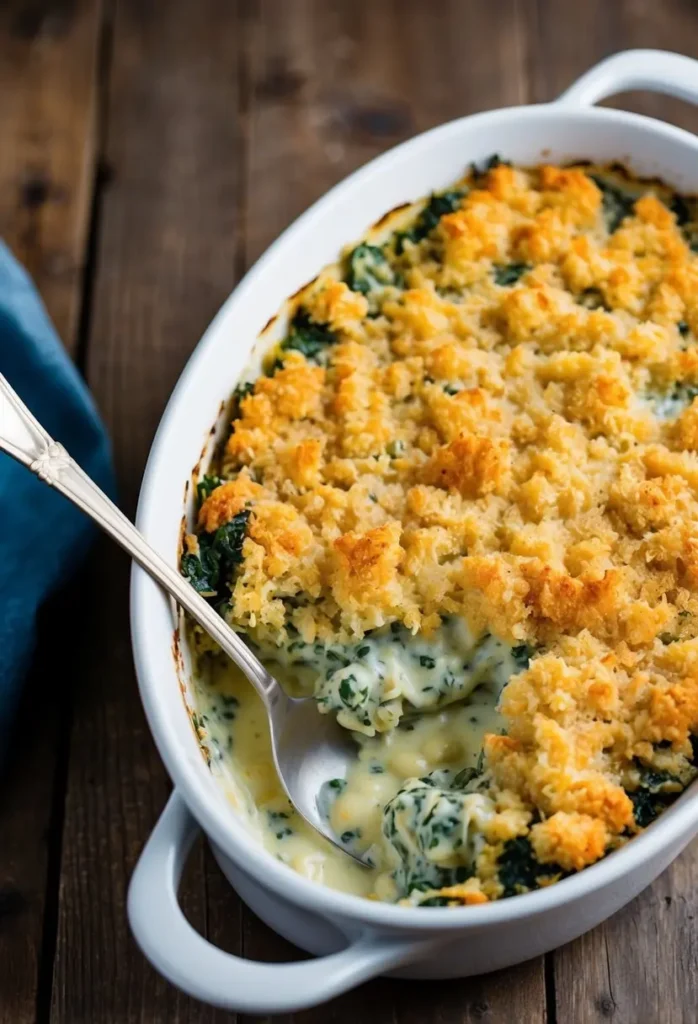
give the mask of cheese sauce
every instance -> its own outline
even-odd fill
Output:
[[[464,774],[475,775],[485,733],[500,731],[503,723],[495,707],[504,684],[524,663],[520,648],[511,650],[488,634],[475,645],[462,626],[448,622],[431,642],[411,637],[403,631],[391,631],[359,644],[361,668],[368,675],[370,664],[380,676],[386,701],[393,701],[394,722],[387,732],[369,727],[361,714],[356,720],[338,696],[349,665],[357,673],[353,648],[314,654],[299,648],[277,654],[276,672],[282,662],[287,674],[284,682],[297,692],[308,692],[310,677],[328,662],[333,669],[329,688],[326,669],[314,689],[320,710],[354,722],[358,756],[346,779],[330,780],[318,798],[338,840],[352,852],[367,853],[375,867],[366,871],[320,837],[293,811],[278,781],[272,761],[266,717],[260,699],[235,666],[212,653],[200,657],[195,686],[196,724],[212,768],[246,825],[276,857],[306,877],[340,890],[390,901],[403,897],[419,881],[445,882],[452,878],[443,872],[472,816],[472,799],[450,791],[453,780]],[[444,831],[425,859],[419,840],[421,797],[410,789],[434,772],[429,798],[459,818],[451,834]],[[372,721],[380,720],[381,703],[372,702]],[[452,674],[458,681],[439,688],[435,680],[449,679]],[[338,694],[328,705],[322,702],[327,693]],[[335,670],[337,656],[348,663]],[[413,714],[428,707],[428,713]]]

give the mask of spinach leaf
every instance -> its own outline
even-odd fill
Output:
[[[439,194],[432,194],[429,201],[417,218],[412,227],[403,232],[398,232],[395,237],[395,246],[397,254],[401,254],[404,250],[404,239],[417,243],[427,237],[436,227],[441,217],[456,210],[465,194],[464,190],[453,190]]]
[[[481,167],[473,163],[471,166],[472,175],[476,180],[482,178],[489,171],[501,166],[512,166],[511,161],[503,160],[496,152],[484,161]]]
[[[397,283],[395,272],[386,258],[383,249],[370,245],[362,243],[355,248],[348,257],[348,264],[347,283],[353,291],[357,291],[367,296]]]
[[[496,284],[500,286],[510,286],[516,283],[531,268],[527,263],[514,262],[506,265],[499,265],[494,267],[494,275]]]
[[[199,554],[186,553],[181,560],[181,571],[199,593],[208,598],[217,597],[223,587],[232,577],[236,569],[243,560],[242,549],[247,530],[250,510],[244,509],[213,533],[203,533],[198,536]]]
[[[614,233],[624,219],[632,214],[635,202],[635,198],[599,176],[591,174],[590,176],[602,193],[603,201],[603,213],[609,233]]]
[[[654,821],[673,799],[674,794],[653,793],[645,789],[641,788],[628,793],[633,805],[633,816],[638,827],[645,828]]]
[[[540,878],[553,876],[564,873],[561,867],[557,864],[541,864],[535,857],[530,840],[525,836],[519,836],[507,841],[498,859],[498,870],[499,880],[504,888],[503,896],[511,896],[527,890],[538,888]]]
[[[338,339],[335,333],[325,324],[315,322],[305,310],[300,309],[296,313],[290,325],[289,334],[282,342],[280,348],[285,351],[294,350],[301,352],[309,361],[318,362],[328,347],[336,343]]]
[[[236,515],[228,522],[219,527],[213,536],[213,547],[219,552],[223,570],[231,570],[237,566],[243,561],[242,548],[246,534],[250,514],[250,510],[243,510]]]
[[[346,845],[352,842],[357,839],[361,838],[361,829],[357,828],[352,830],[348,830],[342,833],[340,837],[340,842]]]
[[[665,397],[674,402],[681,405],[690,405],[694,398],[698,397],[698,384],[693,384],[686,382],[676,381],[671,392]]]
[[[532,644],[522,643],[511,648],[511,655],[518,669],[521,670],[528,668],[531,658],[535,652],[535,648]]]
[[[255,382],[249,381],[238,385],[234,390],[233,395],[232,413],[234,419],[240,416],[240,406],[243,399],[254,392]]]
[[[607,309],[602,292],[598,288],[590,287],[581,292],[577,299],[578,304],[588,309],[592,310],[600,308]]]
[[[679,334],[683,337],[688,336],[690,329],[688,323],[682,320],[677,323],[677,327]]]
[[[214,474],[210,475],[206,474],[197,484],[197,495],[198,503],[202,504],[210,495],[222,482],[220,478]]]
[[[454,901],[444,896],[433,896],[420,901],[418,905],[421,907],[445,907],[451,905]]]
[[[636,758],[634,762],[640,774],[640,783],[637,789],[631,792],[626,791],[633,804],[633,813],[636,824],[643,829],[648,826],[677,796],[679,791],[678,787],[683,788],[681,781],[669,772],[653,768],[644,764]],[[664,787],[668,784],[672,784],[673,790],[667,791]]]
[[[468,767],[458,772],[451,783],[451,788],[455,790],[465,790],[469,783],[478,777],[480,773],[479,767]]]
[[[669,208],[676,218],[677,226],[681,227],[687,223],[692,219],[689,207],[685,199],[680,195],[675,193],[670,201]]]
[[[200,537],[199,542],[199,555],[188,553],[183,555],[181,561],[181,572],[201,595],[208,598],[217,597],[217,590],[220,573],[220,562],[218,554]]]

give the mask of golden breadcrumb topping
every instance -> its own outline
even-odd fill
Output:
[[[506,889],[496,867],[505,843],[525,835],[540,865],[555,865],[536,884],[582,868],[637,831],[694,777],[692,738],[698,723],[698,259],[691,247],[691,208],[664,188],[591,167],[520,169],[496,162],[489,171],[472,174],[443,199],[446,210],[416,231],[402,214],[301,293],[287,339],[269,355],[263,375],[241,393],[219,471],[224,480],[200,505],[199,539],[244,513],[242,552],[229,581],[227,618],[260,642],[352,643],[367,632],[396,621],[428,638],[448,615],[464,618],[475,636],[488,631],[510,645],[529,645],[531,663],[505,686],[500,703],[507,735],[487,735],[484,750],[496,812],[487,826],[476,878],[441,892],[458,903],[494,898]]]

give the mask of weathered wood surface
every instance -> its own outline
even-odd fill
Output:
[[[64,343],[75,354],[79,348],[79,317],[83,293],[83,274],[88,251],[90,201],[95,173],[95,152],[101,10],[98,2],[30,4],[13,0],[0,6],[0,235],[32,273]],[[69,663],[72,653],[70,604],[80,603],[80,587],[75,585],[68,593],[51,601],[41,620],[42,649],[27,685],[15,740],[0,788],[0,1024],[29,1024],[46,1011],[58,897],[57,853],[59,846],[70,695],[67,682],[58,683],[56,664]]]
[[[299,212],[352,169],[415,132],[474,110],[551,98],[594,61],[623,46],[662,46],[698,55],[698,7],[688,2],[537,0],[381,0],[199,0],[117,0],[111,4],[15,1],[0,12],[0,230],[33,272],[67,343],[75,345],[113,438],[122,505],[132,514],[150,441],[172,385],[210,318],[245,269]],[[70,613],[80,618],[87,641],[71,657],[73,683],[64,700],[49,703],[50,685],[39,689],[50,710],[29,742],[33,771],[23,772],[27,749],[19,744],[11,760],[11,784],[0,805],[0,1024],[35,1020],[75,1024],[230,1021],[234,1016],[200,1006],[160,981],[136,949],[125,923],[124,902],[129,874],[166,798],[168,784],[145,724],[135,686],[127,632],[128,565],[104,543],[94,551],[84,584],[72,592]],[[497,975],[436,985],[376,981],[317,1010],[285,1018],[300,1024],[369,1020],[404,1024],[647,1022],[695,1021],[698,956],[693,919],[698,851],[689,850],[650,890],[607,924],[555,954]],[[285,960],[299,955],[240,905],[208,854],[199,847],[190,861],[182,898],[194,926],[228,950],[260,959]],[[662,97],[630,96],[620,103],[698,129],[696,109]],[[35,675],[50,676],[46,660]]]

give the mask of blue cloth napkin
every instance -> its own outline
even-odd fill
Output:
[[[21,686],[35,642],[37,612],[46,595],[69,578],[81,562],[95,531],[90,521],[71,504],[10,457],[0,452],[0,762]],[[0,241],[0,370],[43,426],[62,444],[90,476],[103,488],[113,494],[113,478],[107,437],[85,384],[71,362],[52,325],[31,280],[4,244]]]

